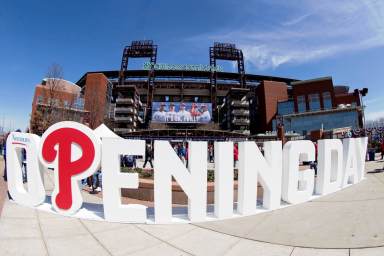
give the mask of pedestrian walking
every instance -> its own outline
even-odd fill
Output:
[[[147,144],[146,146],[145,157],[145,161],[143,167],[144,168],[145,168],[147,163],[149,162],[152,169],[153,167],[153,162],[152,164],[153,155],[153,151],[151,145],[152,144]]]

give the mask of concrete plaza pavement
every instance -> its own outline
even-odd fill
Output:
[[[191,224],[156,225],[111,223],[66,217],[20,206],[5,199],[0,219],[0,255],[267,255],[297,256],[314,255],[324,255],[328,256],[339,255],[384,255],[384,174],[380,170],[384,163],[380,161],[366,163],[367,178],[360,183],[330,195],[306,203],[252,216],[225,220]],[[100,198],[83,192],[84,201],[91,203],[101,203]],[[47,194],[52,192],[52,177],[45,175]],[[0,181],[0,199],[6,197],[3,180]],[[3,169],[3,162],[0,160],[0,173]]]

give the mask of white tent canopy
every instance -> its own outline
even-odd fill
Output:
[[[102,124],[94,130],[95,133],[97,137],[101,138],[99,139],[106,138],[120,138],[119,136],[109,129],[106,125]]]

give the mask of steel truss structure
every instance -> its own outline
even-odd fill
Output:
[[[121,85],[125,84],[125,73],[128,68],[128,62],[129,58],[150,58],[150,62],[152,67],[148,72],[148,85],[147,83],[149,93],[147,99],[147,107],[150,108],[150,103],[152,102],[154,85],[154,72],[153,67],[156,63],[157,57],[157,45],[154,44],[152,40],[141,40],[137,41],[132,41],[131,45],[124,48],[119,76],[119,84]]]
[[[236,48],[235,44],[215,42],[213,47],[210,47],[209,51],[210,53],[210,65],[216,67],[217,60],[223,60],[236,61],[238,67],[239,81],[241,88],[245,88],[245,72],[244,59],[243,55],[242,50]],[[211,89],[211,100],[213,108],[216,108],[217,104],[217,72],[212,70],[210,79]]]

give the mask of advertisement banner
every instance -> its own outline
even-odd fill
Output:
[[[212,103],[202,103],[180,102],[153,102],[152,107],[152,122],[167,123],[207,123],[211,122],[212,114]]]

